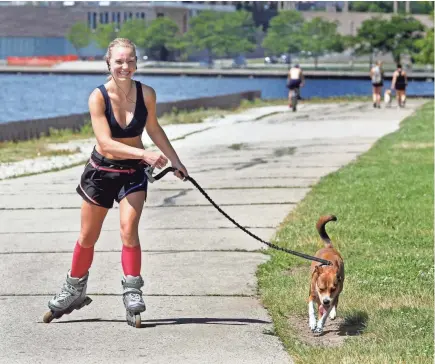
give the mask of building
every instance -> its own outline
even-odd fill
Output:
[[[28,2],[12,1],[10,2],[0,2],[0,59],[4,59],[8,56],[35,56],[75,54],[76,52],[73,46],[65,39],[65,35],[74,23],[81,21],[87,23],[90,28],[95,30],[98,24],[116,23],[119,29],[126,20],[134,18],[152,20],[158,17],[166,16],[175,21],[182,33],[187,31],[190,18],[205,10],[211,10],[225,12],[235,11],[235,5],[173,1],[161,2],[143,1],[139,2],[117,1],[95,1],[85,2],[65,1],[61,2],[47,1],[34,1]],[[102,55],[105,50],[98,49],[94,44],[80,51],[82,56]]]

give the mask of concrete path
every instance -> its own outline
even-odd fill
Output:
[[[258,265],[267,261],[259,243],[236,228],[213,208],[191,184],[181,182],[170,174],[163,180],[150,185],[148,202],[144,210],[140,232],[143,250],[144,293],[148,309],[142,316],[142,329],[134,329],[125,323],[120,284],[121,274],[118,208],[110,210],[97,246],[88,288],[93,303],[85,308],[48,325],[41,322],[47,302],[60,288],[71,262],[72,250],[78,235],[80,198],[74,191],[83,167],[75,167],[62,171],[0,181],[0,252],[3,264],[0,273],[0,363],[151,363],[156,364],[225,363],[276,364],[292,362],[278,338],[269,334],[274,329],[270,318],[258,299],[255,275]],[[401,120],[423,102],[411,99],[406,109],[374,109],[363,103],[303,105],[296,114],[283,107],[263,108],[194,126],[169,126],[165,128],[190,173],[228,214],[266,240],[271,238],[280,223],[320,178],[347,164],[369,149],[378,138],[396,130]]]

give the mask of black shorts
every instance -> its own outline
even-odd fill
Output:
[[[81,197],[86,201],[95,205],[107,208],[112,208],[114,201],[120,202],[125,197],[129,194],[139,191],[147,191],[148,180],[143,168],[147,166],[136,159],[118,160],[114,160],[106,158],[97,152],[94,148],[90,159],[86,165],[79,184],[76,190]]]
[[[375,87],[382,87],[383,86],[383,82],[378,82],[380,83],[372,83],[372,86]]]
[[[395,86],[395,90],[402,91],[404,91],[406,88],[406,84],[396,84]]]
[[[299,88],[301,84],[301,80],[299,79],[292,79],[288,82],[287,87],[291,90],[293,90]]]

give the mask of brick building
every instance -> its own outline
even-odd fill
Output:
[[[96,29],[98,24],[116,23],[119,29],[126,20],[134,18],[149,20],[164,16],[170,18],[176,22],[181,32],[185,33],[188,29],[189,19],[197,15],[199,11],[210,10],[225,12],[235,11],[235,6],[226,4],[214,4],[187,2],[151,2],[106,1],[76,2],[72,1],[54,2],[47,1],[21,2],[14,1],[10,2],[0,2],[0,59],[10,56],[27,56],[75,54],[75,48],[65,39],[65,35],[74,23],[79,21],[87,23],[91,29]],[[80,51],[83,56],[101,55],[105,51],[98,49],[94,44]]]

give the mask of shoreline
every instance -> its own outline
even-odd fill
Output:
[[[172,68],[151,67],[147,68],[139,68],[135,73],[140,75],[181,76],[216,77],[271,78],[287,78],[287,70],[282,70],[248,69],[244,68],[240,69],[194,68]],[[62,66],[62,68],[33,67],[25,66],[0,66],[0,74],[43,74],[92,75],[107,74],[106,69],[81,67],[79,68]],[[306,78],[329,79],[368,79],[368,72],[360,71],[308,70],[303,72]],[[435,77],[434,72],[412,72],[408,71],[408,79],[433,82]],[[393,72],[385,72],[385,79],[391,79]]]

